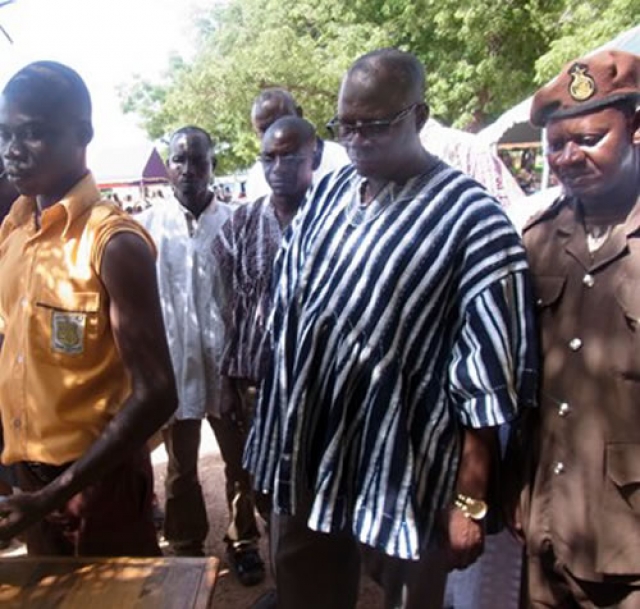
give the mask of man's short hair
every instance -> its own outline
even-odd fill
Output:
[[[214,146],[214,142],[209,133],[205,130],[199,127],[191,125],[189,125],[180,128],[173,132],[169,139],[169,143],[171,144],[175,138],[182,135],[187,136],[191,136],[196,135],[204,138],[207,143],[208,149],[213,153]]]
[[[24,100],[31,103],[39,101],[49,114],[65,114],[69,117],[91,122],[92,107],[90,94],[84,81],[76,71],[69,67],[60,63],[52,61],[37,61],[26,66],[17,72],[6,84],[2,93],[6,98],[17,101]]]
[[[271,124],[265,133],[263,142],[267,140],[277,129],[294,132],[299,135],[299,140],[301,145],[315,143],[316,137],[315,127],[311,123],[305,119],[297,116],[285,116],[278,119]]]
[[[299,108],[295,100],[290,92],[283,88],[275,87],[263,89],[253,102],[252,109],[252,113],[264,105],[271,104],[287,111],[287,113],[293,116],[299,114]]]
[[[415,55],[392,48],[383,48],[365,54],[357,59],[347,71],[347,77],[360,73],[371,77],[383,70],[386,77],[395,82],[400,91],[404,91],[411,99],[415,103],[423,102],[426,94],[426,78],[424,65]]]

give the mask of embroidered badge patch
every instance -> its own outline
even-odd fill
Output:
[[[575,101],[582,102],[591,98],[596,93],[596,86],[594,78],[587,72],[588,66],[577,63],[570,68],[569,73],[571,80],[569,87],[569,92],[571,96]]]
[[[81,354],[84,350],[84,336],[86,324],[86,314],[77,312],[71,313],[59,311],[52,311],[52,351],[67,354]]]

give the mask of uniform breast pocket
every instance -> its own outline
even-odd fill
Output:
[[[597,542],[597,570],[608,575],[635,575],[639,574],[640,556],[640,443],[609,443],[606,447],[606,474],[604,480],[603,493],[595,501],[594,510],[600,510],[597,521],[600,527]]]
[[[559,309],[566,282],[566,277],[562,276],[547,276],[535,275],[534,280],[534,287],[536,310],[540,321],[542,345],[541,346],[543,354],[548,354],[550,347],[558,339],[555,335],[557,331],[557,318],[555,315]]]
[[[640,286],[635,282],[628,281],[619,285],[615,290],[616,309],[610,321],[612,325],[610,335],[612,340],[611,363],[615,371],[627,380],[640,381]]]
[[[63,363],[81,362],[84,356],[98,340],[100,332],[100,294],[91,292],[69,294],[62,298],[47,296],[42,297],[36,300],[34,315],[31,321],[31,338],[34,356],[43,361]]]
[[[559,276],[535,275],[535,288],[536,308],[541,312],[554,309],[560,301],[565,285],[567,279],[563,276]]]

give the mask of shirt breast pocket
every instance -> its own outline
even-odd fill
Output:
[[[100,333],[100,294],[93,292],[67,294],[63,297],[43,296],[37,299],[31,328],[33,351],[35,357],[45,362],[80,365],[87,353],[94,348]]]
[[[558,330],[557,325],[557,318],[555,315],[559,309],[566,282],[566,277],[562,276],[542,276],[536,275],[534,280],[536,309],[540,322],[542,342],[541,346],[543,354],[548,354],[549,349],[556,339],[555,334]]]
[[[541,312],[548,311],[554,309],[560,300],[565,287],[566,279],[564,276],[535,276],[535,288],[536,308]]]
[[[607,443],[605,458],[606,475],[604,479],[603,492],[600,497],[594,499],[595,503],[592,509],[600,516],[597,520],[599,524],[597,543],[597,570],[608,575],[638,575],[640,560],[640,443],[617,443]]]
[[[615,372],[621,375],[626,380],[640,381],[640,284],[634,281],[624,281],[615,290],[615,298],[617,305],[615,316],[610,323],[614,324],[611,335],[615,337],[616,342],[611,353],[611,363]]]

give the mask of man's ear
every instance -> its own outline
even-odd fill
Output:
[[[416,109],[416,124],[418,132],[420,132],[428,120],[430,114],[430,110],[429,106],[425,101],[425,103],[418,105]]]
[[[94,133],[92,125],[89,121],[81,121],[78,126],[78,130],[77,130],[79,141],[82,146],[86,146],[90,143],[93,138]]]
[[[303,110],[301,106],[297,105],[296,108],[296,113],[298,117],[303,118]]]

